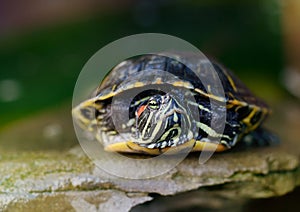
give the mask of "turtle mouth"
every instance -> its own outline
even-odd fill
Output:
[[[140,143],[138,144],[142,147],[145,147],[151,149],[159,148],[162,149],[168,147],[176,146],[175,142],[173,140],[169,140],[167,141],[163,141],[151,143],[143,144],[144,143]]]

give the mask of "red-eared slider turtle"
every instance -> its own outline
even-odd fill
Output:
[[[73,117],[82,129],[92,132],[108,151],[132,153],[159,154],[168,150],[176,150],[189,147],[194,151],[202,151],[205,145],[205,150],[218,151],[224,151],[234,146],[242,140],[253,142],[257,136],[263,141],[268,139],[268,134],[261,130],[260,126],[270,112],[268,106],[261,100],[252,94],[246,86],[229,71],[215,62],[209,63],[205,60],[187,60],[188,66],[170,57],[152,54],[148,54],[128,59],[120,63],[110,71],[91,98],[83,102],[73,109]],[[212,90],[217,78],[222,84],[224,91],[224,96],[217,95]],[[224,116],[224,123],[218,130],[219,123],[212,124],[213,117],[217,119]],[[215,69],[214,73],[210,70],[209,65]],[[206,86],[202,83],[205,79]],[[175,56],[180,57],[180,54]]]

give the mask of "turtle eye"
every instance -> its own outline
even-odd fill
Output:
[[[153,110],[155,110],[159,109],[159,103],[155,100],[150,100],[148,104],[149,108]]]

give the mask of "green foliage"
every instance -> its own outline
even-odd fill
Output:
[[[242,70],[255,70],[262,75],[268,76],[272,82],[276,81],[282,66],[282,57],[281,36],[279,28],[279,16],[272,16],[271,20],[265,9],[265,3],[263,6],[257,3],[234,3],[234,1],[229,4],[194,4],[192,0],[185,3],[167,4],[154,6],[151,21],[147,20],[149,14],[133,6],[127,11],[116,14],[107,14],[71,23],[48,27],[8,38],[3,38],[0,42],[0,57],[1,63],[0,80],[11,79],[16,80],[20,85],[21,90],[20,97],[14,101],[0,103],[0,125],[25,115],[29,115],[35,111],[58,104],[63,101],[71,100],[73,88],[76,82],[77,77],[87,60],[99,49],[108,43],[121,37],[136,33],[151,32],[159,32],[177,36],[190,42],[206,54],[212,56],[242,77],[248,74]]]

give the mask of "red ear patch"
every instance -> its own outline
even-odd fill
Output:
[[[137,116],[139,117],[144,110],[146,109],[147,105],[143,105],[139,107],[137,111]]]

